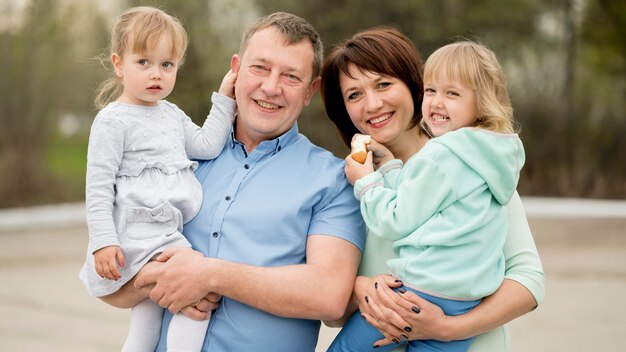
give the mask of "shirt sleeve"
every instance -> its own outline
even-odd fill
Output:
[[[523,285],[531,292],[538,304],[543,301],[545,292],[545,276],[542,265],[525,213],[519,194],[516,191],[507,206],[508,220],[508,231],[506,240],[504,246],[505,266],[505,278],[516,281]]]
[[[107,246],[120,245],[113,218],[113,207],[115,199],[115,186],[116,178],[122,158],[124,145],[125,129],[119,120],[104,115],[97,117],[92,126],[89,139],[87,161],[86,190],[86,214],[89,233],[89,249],[90,253]]]
[[[184,115],[183,123],[183,127],[185,138],[185,148],[189,158],[206,160],[215,158],[220,154],[226,142],[231,129],[232,124],[235,118],[236,104],[235,100],[223,95],[214,92],[211,99],[213,104],[209,114],[201,128],[194,123],[189,116]]]
[[[336,175],[329,179],[334,183],[333,191],[328,193],[327,197],[318,204],[313,210],[312,220],[309,230],[309,235],[323,234],[341,238],[351,242],[363,252],[365,244],[365,226],[359,210],[359,202],[354,198],[352,187],[347,180],[343,171],[343,167],[337,169]]]

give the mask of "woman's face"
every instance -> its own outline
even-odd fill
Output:
[[[340,75],[340,87],[346,108],[352,122],[361,133],[370,135],[378,142],[388,147],[409,134],[414,137],[416,133],[413,128],[409,130],[409,126],[414,115],[414,105],[410,90],[407,85],[398,78],[381,75],[370,71],[360,71],[356,65],[352,64],[349,67],[349,72],[352,78],[345,74]]]

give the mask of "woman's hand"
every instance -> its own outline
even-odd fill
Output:
[[[393,311],[381,305],[378,297],[381,293],[391,295],[395,294],[392,289],[401,286],[401,281],[394,277],[389,275],[379,275],[375,277],[357,276],[354,287],[354,294],[358,301],[360,311],[363,317],[383,334],[388,342],[398,342],[406,337],[406,331],[403,329],[408,326],[408,323],[402,320],[399,315],[393,313]]]
[[[405,340],[412,340],[435,339],[443,341],[449,341],[450,331],[453,317],[446,316],[440,307],[403,288],[394,291],[393,289],[401,286],[402,282],[393,276],[387,275],[379,275],[375,277],[358,276],[355,282],[354,292],[359,302],[359,308],[365,319],[383,334],[385,338],[375,342],[375,345],[381,346]]]
[[[375,342],[380,346],[388,344],[392,342],[386,337],[402,329],[405,340],[415,340],[434,339],[442,341],[449,341],[450,331],[453,317],[446,316],[440,307],[420,297],[416,294],[401,287],[397,292],[389,290],[377,290],[377,294],[376,298],[381,309],[385,314],[386,321],[378,318],[367,321],[381,331],[386,338]],[[399,322],[406,323],[406,325],[398,325]]]

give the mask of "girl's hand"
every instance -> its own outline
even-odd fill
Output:
[[[218,92],[223,95],[231,98],[236,99],[235,94],[234,87],[237,77],[237,73],[236,73],[231,70],[229,70],[224,77],[222,81]]]
[[[94,258],[96,271],[100,277],[109,279],[110,280],[118,280],[122,277],[117,267],[124,267],[124,256],[119,246],[109,246],[100,249],[94,252]]]
[[[346,176],[350,184],[354,185],[357,180],[375,171],[372,162],[372,152],[368,152],[367,157],[363,165],[355,160],[349,154],[345,159],[345,170]]]
[[[383,145],[377,142],[372,138],[369,145],[368,144],[368,149],[372,152],[373,156],[373,162],[375,169],[379,168],[387,162],[394,159],[394,156],[389,149],[388,149]]]

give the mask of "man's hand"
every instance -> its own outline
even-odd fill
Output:
[[[208,295],[209,291],[205,286],[209,278],[202,272],[210,258],[205,258],[201,253],[188,248],[167,248],[156,260],[164,264],[153,270],[138,275],[135,281],[135,287],[140,288],[144,286],[154,284],[149,297],[156,303],[174,313],[181,311],[184,307],[195,305],[199,300],[204,298]]]
[[[201,299],[193,305],[187,306],[181,309],[181,313],[190,318],[194,320],[205,320],[209,318],[209,313],[216,309],[219,305],[219,301],[221,300],[222,296],[216,293],[209,293],[207,296]]]
[[[100,277],[116,281],[120,279],[121,275],[118,269],[118,265],[123,268],[124,264],[124,256],[119,246],[107,246],[94,252],[95,268]]]

